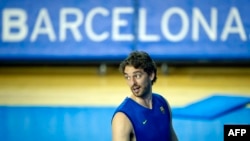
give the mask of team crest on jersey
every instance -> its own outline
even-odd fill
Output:
[[[162,113],[163,114],[165,114],[165,110],[163,106],[162,107],[161,105],[160,110]]]

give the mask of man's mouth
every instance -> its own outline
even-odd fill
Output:
[[[140,87],[141,86],[134,86],[133,85],[132,90],[134,93],[139,93]]]

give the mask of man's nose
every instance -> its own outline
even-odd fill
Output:
[[[135,78],[133,77],[131,77],[131,79],[129,81],[130,86],[134,86],[132,85],[137,84],[137,82]]]

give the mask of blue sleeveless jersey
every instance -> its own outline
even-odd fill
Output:
[[[146,108],[137,103],[133,100],[132,99],[127,97],[116,110],[114,114],[118,112],[123,112],[130,120],[133,126],[136,138],[137,141],[170,141],[171,137],[170,122],[170,115],[169,108],[164,98],[161,96],[157,94],[153,94],[152,96],[152,100],[153,108],[151,109]]]

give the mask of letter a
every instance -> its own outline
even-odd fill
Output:
[[[231,128],[228,134],[228,136],[232,136],[230,135],[234,136],[233,128],[232,130]]]

